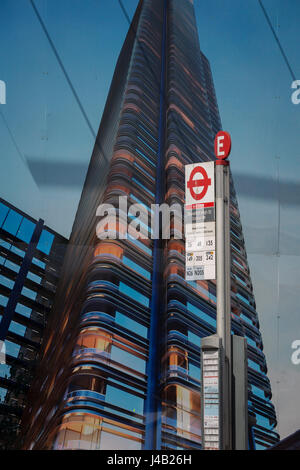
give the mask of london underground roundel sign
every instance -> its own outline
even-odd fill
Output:
[[[214,193],[214,164],[213,160],[208,162],[201,162],[194,164],[185,165],[185,187],[186,205],[186,209],[196,208],[196,204],[199,207],[213,207],[215,198]]]
[[[191,195],[196,201],[200,201],[206,194],[208,189],[211,184],[211,178],[209,178],[206,171],[204,167],[199,165],[199,166],[194,167],[190,174],[190,178],[187,183],[187,186],[189,190]],[[195,188],[200,188],[200,192],[195,192]]]
[[[231,138],[229,133],[225,131],[219,131],[216,136],[215,138],[214,147],[216,157],[220,160],[224,160],[227,159],[230,153],[231,149]]]

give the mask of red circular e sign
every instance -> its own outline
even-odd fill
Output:
[[[229,155],[231,150],[231,138],[229,133],[225,131],[219,131],[216,136],[214,146],[215,154],[217,158],[222,160],[226,159]]]

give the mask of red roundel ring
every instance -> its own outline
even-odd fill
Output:
[[[187,187],[189,188],[191,195],[194,199],[198,201],[200,200],[206,195],[208,188],[211,184],[211,180],[208,176],[204,168],[200,166],[196,166],[191,172],[189,181],[187,183]],[[194,190],[195,187],[200,187],[202,188],[200,192],[201,193],[196,193]],[[200,173],[202,177],[202,178],[195,180],[194,181],[194,176],[195,176],[199,173]]]

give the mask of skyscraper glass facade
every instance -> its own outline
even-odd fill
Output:
[[[42,220],[36,221],[0,198],[0,341],[1,353],[0,376],[0,448],[12,448],[16,446],[19,429],[20,419],[27,402],[28,391],[34,376],[44,332],[47,323],[54,297],[65,250],[66,240],[44,225]]]
[[[32,392],[32,405],[26,411],[23,422],[24,449],[201,449],[200,408],[200,338],[214,333],[216,329],[216,285],[214,281],[186,282],[185,277],[185,241],[177,238],[173,214],[170,221],[171,235],[168,240],[150,238],[153,228],[149,223],[152,212],[151,204],[184,205],[184,165],[196,162],[214,160],[213,141],[221,125],[209,62],[200,50],[192,0],[142,0],[139,4],[118,60],[75,220],[54,305],[53,323],[43,347],[42,373],[37,379]],[[277,441],[276,419],[267,372],[235,191],[231,184],[232,308],[232,332],[247,337],[249,361],[249,412],[256,421],[251,428],[249,445],[263,448]],[[117,210],[116,231],[121,235],[136,215],[134,204],[141,204],[145,211],[144,236],[100,240],[96,211],[100,203],[112,204]],[[131,209],[126,214],[119,205],[119,196],[126,196]]]

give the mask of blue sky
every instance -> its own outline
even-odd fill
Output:
[[[201,47],[211,63],[223,127],[232,134],[231,168],[235,179],[253,281],[276,404],[279,411],[281,432],[285,434],[299,427],[300,414],[295,412],[300,384],[300,368],[290,362],[292,340],[300,339],[298,306],[300,269],[300,230],[299,207],[295,204],[280,204],[280,227],[278,231],[279,211],[276,184],[278,172],[282,191],[292,182],[299,184],[300,165],[299,148],[300,107],[291,103],[291,78],[257,0],[194,0]],[[87,168],[94,141],[32,8],[29,0],[0,0],[0,80],[5,80],[7,87],[7,104],[0,107],[14,139],[14,143],[0,114],[1,167],[0,180],[0,196],[36,218],[42,217],[49,226],[67,236],[70,232],[85,175],[83,170],[78,186],[37,186],[24,160],[37,159],[47,162],[77,163]],[[115,64],[129,26],[117,0],[34,0],[38,8],[96,133],[98,128]],[[263,0],[297,78],[300,79],[300,69],[298,44],[299,32],[300,2],[296,0]],[[261,182],[254,177],[269,179],[274,182],[274,198],[257,197],[257,193],[262,193]],[[245,193],[240,175],[254,176],[253,194]],[[131,18],[138,0],[122,0]],[[280,257],[275,256],[280,232]],[[276,343],[278,320],[280,331],[280,342]],[[284,387],[287,382],[293,384],[287,391]]]

